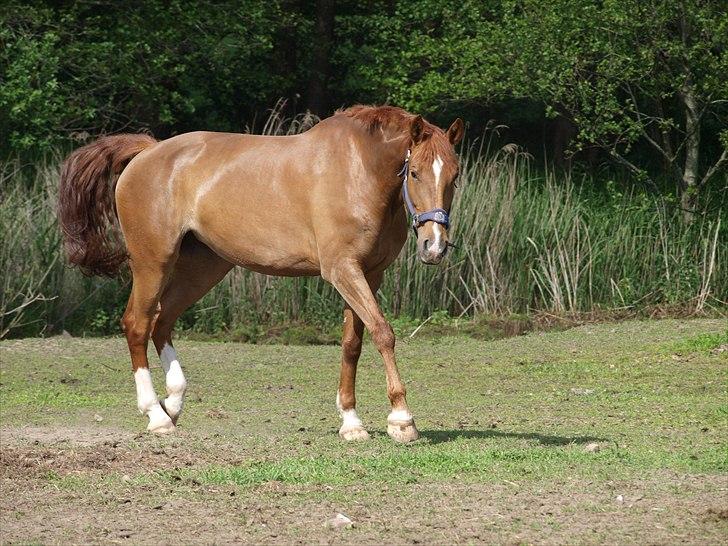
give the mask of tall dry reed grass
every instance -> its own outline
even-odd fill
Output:
[[[413,237],[387,273],[379,298],[389,315],[424,318],[439,311],[455,316],[526,314],[536,311],[565,314],[604,309],[636,309],[678,303],[697,311],[725,306],[728,299],[728,229],[720,211],[685,226],[677,209],[658,198],[603,177],[569,176],[545,168],[535,169],[530,159],[513,145],[492,151],[487,142],[463,152],[460,185],[453,208],[451,233],[457,245],[443,265],[435,268],[418,263]],[[29,167],[10,160],[0,166],[0,336],[48,334],[66,329],[75,334],[99,334],[115,332],[126,301],[129,279],[89,279],[64,266],[55,214],[56,187],[61,156],[49,157]],[[272,278],[236,268],[212,291],[182,317],[181,328],[217,334],[245,328],[284,324],[294,321],[321,325],[338,323],[342,304],[335,290],[320,278]],[[276,109],[262,129],[266,134],[288,134],[303,131],[317,121],[309,116],[285,120]]]

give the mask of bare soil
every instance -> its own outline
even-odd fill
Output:
[[[2,542],[6,544],[35,542],[87,544],[96,543],[156,544],[170,542],[209,544],[313,543],[392,544],[444,543],[562,544],[567,543],[720,544],[728,531],[728,478],[723,475],[678,475],[664,471],[641,480],[589,481],[568,478],[546,482],[467,484],[450,483],[367,486],[297,485],[272,481],[243,489],[234,485],[205,485],[188,480],[172,486],[136,482],[130,477],[142,471],[201,467],[211,464],[240,464],[240,458],[223,450],[210,451],[207,456],[179,442],[159,447],[129,445],[137,437],[126,432],[110,430],[88,432],[77,428],[7,428],[2,429],[0,459]],[[354,521],[352,528],[329,529],[324,522],[341,512]]]

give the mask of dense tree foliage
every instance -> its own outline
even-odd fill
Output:
[[[131,10],[128,4],[116,2],[69,3],[66,7],[52,8],[42,4],[6,6],[1,27],[3,84],[0,93],[0,130],[9,138],[3,143],[14,149],[44,148],[81,131],[94,133],[147,126],[166,132],[194,127],[233,128],[229,120],[238,121],[251,113],[250,104],[262,105],[271,97],[287,92],[288,74],[276,71],[275,35],[289,18],[276,5],[263,1],[231,2],[226,7],[210,2],[197,4],[198,9],[190,10],[188,1],[140,2]]]
[[[160,136],[193,129],[241,130],[280,98],[286,99],[292,112],[308,108],[324,116],[337,107],[356,102],[392,102],[443,121],[456,114],[466,116],[476,134],[491,120],[511,126],[513,139],[535,151],[545,148],[557,163],[565,158],[594,159],[594,149],[644,179],[661,174],[673,179],[685,209],[695,208],[698,191],[710,183],[724,185],[728,131],[728,10],[725,3],[706,0],[430,0],[409,1],[259,0],[214,1],[149,0],[135,3],[104,1],[66,2],[4,2],[0,10],[0,153],[38,151],[86,134],[147,127]]]

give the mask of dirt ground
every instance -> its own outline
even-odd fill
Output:
[[[237,464],[238,457],[227,458],[223,450],[206,459],[182,443],[140,439],[141,443],[133,450],[127,446],[134,436],[121,431],[88,432],[84,430],[57,427],[50,429],[3,428],[1,432],[3,447],[0,458],[2,484],[3,542],[80,543],[163,543],[167,542],[222,543],[380,543],[384,539],[391,543],[543,543],[547,530],[549,543],[640,542],[654,544],[718,544],[725,540],[728,527],[728,481],[725,476],[696,476],[662,473],[643,480],[590,481],[565,479],[550,482],[469,484],[413,484],[406,495],[399,496],[395,485],[375,489],[352,486],[336,488],[326,485],[303,486],[272,481],[259,485],[246,492],[233,485],[211,486],[190,481],[172,486],[133,483],[130,477],[142,469],[172,469],[212,463]],[[325,529],[324,522],[342,512],[355,523],[351,529]],[[47,485],[49,474],[64,482],[60,488]],[[106,483],[105,476],[121,474],[120,483]]]
[[[97,358],[102,347],[113,345],[105,363],[122,373],[123,351],[109,340],[26,340],[0,344],[2,363],[0,430],[0,538],[3,544],[174,543],[493,544],[721,544],[728,538],[728,477],[726,461],[726,360],[722,351],[674,343],[722,329],[721,323],[695,321],[687,326],[669,322],[656,329],[639,324],[615,327],[642,341],[638,350],[609,344],[615,332],[598,325],[586,330],[463,346],[458,341],[442,350],[461,353],[461,359],[489,367],[488,391],[461,392],[461,410],[452,410],[430,377],[451,378],[427,347],[403,347],[404,357],[421,365],[407,367],[414,406],[424,415],[419,425],[424,437],[413,446],[393,446],[382,430],[381,377],[363,380],[361,402],[375,407],[361,412],[374,437],[366,444],[344,445],[336,436],[337,419],[328,406],[310,394],[320,381],[335,387],[335,361],[309,381],[312,362],[336,358],[336,348],[268,348],[226,344],[186,344],[187,355],[207,354],[224,368],[213,378],[190,366],[190,376],[210,383],[190,393],[188,422],[172,436],[154,437],[143,432],[143,422],[133,413],[133,389],[118,386],[116,371],[97,378],[97,366],[86,369],[82,354]],[[301,375],[279,372],[268,363],[280,360],[287,351],[302,369]],[[226,374],[224,363],[230,361],[230,374],[249,369],[244,392]],[[539,378],[554,388],[553,397],[533,398]],[[367,374],[376,367],[376,356],[369,346],[362,365]],[[353,523],[338,529],[327,522],[342,513]],[[475,401],[503,396],[492,407]],[[590,384],[586,379],[603,368],[604,374]],[[48,367],[30,369],[27,363],[43,361]],[[549,362],[543,360],[544,347],[549,346]]]

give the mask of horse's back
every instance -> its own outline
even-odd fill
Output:
[[[318,274],[321,268],[320,257],[323,250],[344,244],[363,256],[380,245],[373,238],[379,237],[372,229],[378,222],[381,193],[375,188],[376,180],[363,160],[374,152],[365,149],[367,133],[347,119],[326,119],[302,135],[280,137],[208,132],[186,133],[161,142],[136,157],[124,172],[117,188],[117,201],[122,227],[140,231],[160,230],[177,235],[191,231],[203,242],[230,262],[270,274],[298,275]],[[363,238],[362,225],[368,235]]]
[[[136,156],[124,170],[118,181],[116,192],[117,206],[146,207],[154,208],[162,201],[168,209],[183,209],[184,214],[189,215],[190,209],[195,207],[200,196],[223,178],[232,176],[242,183],[246,177],[234,175],[249,170],[250,158],[261,154],[255,150],[265,144],[262,137],[242,134],[198,131],[175,136],[160,142]]]
[[[273,137],[225,133],[195,132],[177,136],[160,143],[130,163],[119,181],[116,194],[120,220],[124,231],[148,232],[156,230],[179,235],[191,231],[202,241],[231,262],[261,271],[279,274],[317,274],[318,260],[308,204],[313,180],[306,171],[307,161],[290,161],[301,157],[299,137]]]
[[[117,184],[117,193],[128,194],[135,202],[139,196],[156,192],[169,194],[196,194],[200,188],[237,173],[236,182],[245,191],[266,191],[264,187],[254,188],[255,184],[273,186],[276,192],[284,192],[292,187],[295,194],[297,186],[307,186],[306,191],[312,190],[310,186],[325,179],[319,176],[325,169],[340,172],[345,170],[348,154],[342,152],[352,140],[351,125],[344,120],[329,117],[301,135],[274,136],[202,131],[189,132],[166,139],[145,150],[133,159],[124,171]]]

